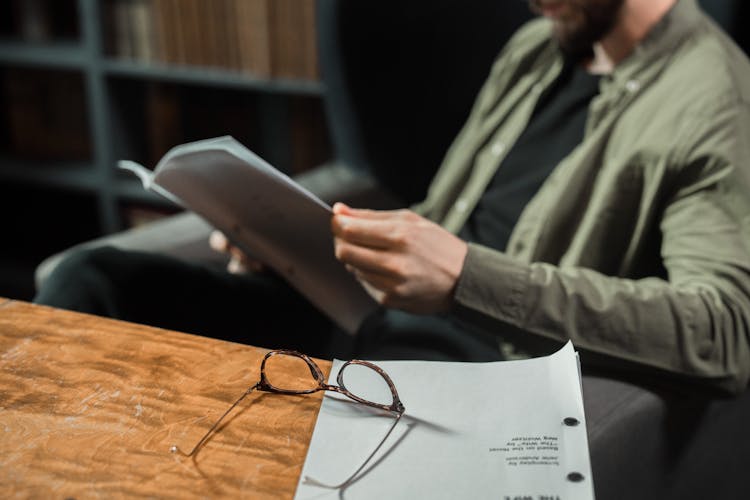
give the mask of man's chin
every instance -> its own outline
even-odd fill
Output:
[[[577,60],[590,58],[593,54],[593,46],[596,41],[588,38],[580,37],[576,37],[568,33],[559,33],[556,26],[554,36],[561,50],[566,56],[568,58]]]
[[[556,21],[561,19],[568,13],[569,7],[567,3],[563,2],[552,2],[548,3],[542,3],[538,6],[537,11],[543,16],[551,19]]]

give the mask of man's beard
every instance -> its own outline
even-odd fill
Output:
[[[541,13],[543,4],[565,3],[567,8],[564,14],[559,18],[553,20],[555,38],[564,52],[571,57],[577,58],[591,56],[593,45],[609,33],[615,24],[624,0],[529,0],[530,8],[537,13]]]

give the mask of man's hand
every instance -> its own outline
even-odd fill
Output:
[[[219,252],[228,254],[230,259],[227,265],[227,269],[230,273],[237,274],[244,274],[249,271],[256,272],[262,271],[264,267],[262,263],[247,256],[242,250],[231,244],[223,233],[215,229],[210,235],[209,240],[210,247],[214,250]]]
[[[333,208],[332,229],[334,236],[336,258],[343,263],[359,279],[378,291],[377,298],[382,305],[417,313],[429,314],[447,310],[450,306],[454,289],[462,268],[468,247],[465,242],[436,224],[408,210],[380,211],[353,209],[338,202]]]

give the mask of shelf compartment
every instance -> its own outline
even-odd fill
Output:
[[[258,96],[254,93],[231,89],[221,89],[214,86],[202,86],[179,84],[171,82],[154,82],[128,78],[111,78],[108,82],[111,98],[111,109],[119,118],[113,131],[115,139],[112,148],[115,159],[129,159],[152,168],[169,149],[182,143],[224,135],[231,135],[263,155],[260,133],[260,121],[258,117]],[[132,175],[119,171],[117,177],[132,180]]]
[[[80,72],[68,70],[41,68],[6,67],[0,69],[0,144],[0,154],[35,162],[48,163],[63,161],[91,161],[93,148],[88,112],[89,106],[87,101],[85,79]]]
[[[54,44],[68,40],[80,40],[80,29],[78,20],[79,0],[3,0],[0,4],[0,39],[12,39],[29,43],[43,43]]]
[[[210,2],[203,0],[182,0],[178,2],[163,2],[144,0],[106,0],[100,3],[104,28],[102,35],[105,54],[114,58],[147,61],[157,61],[161,64],[224,68],[230,71],[245,72],[260,78],[274,77],[291,80],[319,80],[315,0],[241,0],[217,0]]]

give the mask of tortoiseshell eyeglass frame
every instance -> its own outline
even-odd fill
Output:
[[[255,390],[273,393],[296,395],[309,394],[321,391],[331,391],[339,393],[359,403],[398,415],[384,437],[362,465],[346,480],[338,484],[332,485],[323,483],[308,477],[304,478],[306,482],[322,487],[336,489],[343,488],[354,482],[354,480],[385,442],[404,413],[405,408],[400,399],[391,378],[378,366],[370,362],[356,359],[348,361],[341,366],[337,376],[337,385],[326,384],[324,374],[317,364],[308,356],[297,351],[289,350],[271,350],[262,359],[260,380],[254,385],[249,387],[217,420],[192,449],[189,453],[182,452],[175,444],[169,449],[173,453],[178,453],[187,457],[194,457],[199,449],[201,448],[227,415],[249,394]],[[279,388],[270,383],[266,374],[266,362],[271,358],[279,355],[296,357],[301,359],[306,363],[317,386],[309,389],[296,390]],[[364,399],[350,392],[344,384],[344,373],[346,368],[351,365],[360,365],[373,370],[385,380],[392,396],[392,404],[381,404]]]

